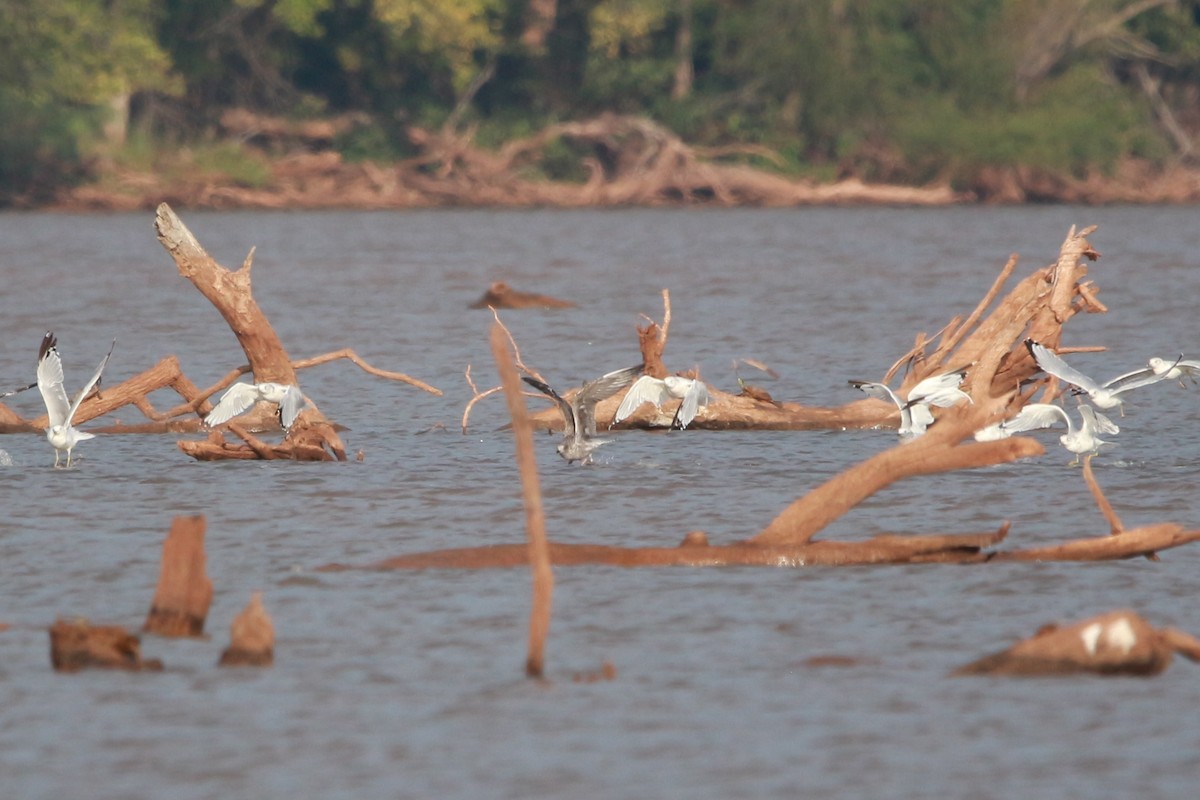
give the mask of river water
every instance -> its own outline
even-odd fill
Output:
[[[338,362],[302,372],[302,385],[364,459],[341,464],[195,463],[179,453],[174,435],[106,435],[79,445],[77,469],[52,470],[53,451],[39,434],[0,436],[14,465],[0,469],[0,658],[0,796],[16,798],[845,797],[1193,797],[1200,768],[1200,672],[1181,661],[1157,679],[1008,680],[947,678],[953,668],[1032,634],[1038,627],[1123,607],[1199,635],[1200,546],[1165,551],[1160,562],[800,569],[558,568],[545,682],[523,678],[529,596],[528,571],[317,572],[327,562],[366,564],[405,552],[524,540],[520,493],[502,398],[484,399],[461,434],[468,364],[482,390],[497,382],[488,347],[489,312],[466,309],[493,280],[578,301],[578,310],[503,312],[527,362],[560,388],[636,362],[639,314],[662,318],[661,289],[670,289],[673,313],[666,362],[736,392],[733,358],[758,358],[780,373],[776,380],[743,366],[742,375],[780,398],[831,406],[858,398],[846,379],[878,380],[915,337],[974,307],[1012,251],[1022,255],[1018,276],[1053,260],[1070,225],[1100,224],[1091,274],[1111,312],[1072,319],[1063,343],[1110,348],[1070,360],[1101,379],[1140,366],[1150,355],[1200,357],[1200,216],[1195,208],[1031,208],[215,213],[181,214],[201,242],[225,265],[236,268],[253,246],[255,295],[296,359],[350,346],[373,365],[414,375],[444,390],[440,398]],[[42,332],[55,330],[71,392],[118,339],[105,379],[112,386],[174,353],[196,385],[207,386],[244,360],[230,331],[155,241],[152,214],[80,215],[0,214],[0,376],[5,388],[31,380]],[[591,467],[567,466],[554,455],[555,436],[536,438],[550,537],[560,541],[669,546],[695,528],[721,543],[755,534],[795,496],[896,441],[892,431],[870,431],[618,433]],[[822,536],[990,530],[1011,519],[1008,546],[1033,546],[1107,530],[1069,454],[1046,432],[1047,455],[1022,463],[910,481],[888,488],[841,519]],[[205,641],[143,639],[143,654],[166,662],[162,674],[52,673],[46,628],[59,615],[139,628],[154,593],[162,542],[174,514],[206,514],[208,567],[216,589]],[[1200,389],[1160,384],[1132,397],[1116,446],[1095,461],[1098,480],[1127,526],[1167,521],[1200,527]],[[276,665],[266,670],[216,669],[232,618],[259,589],[277,628]],[[26,418],[40,413],[40,399],[31,391],[9,401]],[[608,660],[617,670],[613,681],[574,682]]]

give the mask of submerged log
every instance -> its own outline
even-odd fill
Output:
[[[143,627],[145,631],[171,637],[201,636],[213,594],[213,585],[206,572],[206,556],[204,548],[205,520],[203,515],[189,517],[177,516],[172,522],[171,529],[164,543],[159,581],[151,608]]]
[[[56,671],[75,672],[87,668],[115,668],[135,671],[144,670],[162,670],[162,662],[156,659],[143,660],[140,651],[140,639],[119,626],[94,626],[82,619],[68,620],[58,619],[49,630],[51,645],[51,664]]]
[[[519,291],[514,289],[504,282],[497,281],[493,283],[480,299],[469,305],[471,309],[491,308],[496,309],[516,309],[537,308],[548,309],[577,307],[577,303],[544,295]]]
[[[1158,631],[1132,610],[1115,610],[1063,628],[1053,625],[1045,626],[1033,636],[1007,649],[963,666],[953,672],[956,676],[979,675],[1040,676],[1086,674],[1145,676],[1157,675],[1166,670],[1175,651],[1193,661],[1200,661],[1200,641],[1183,632],[1169,628]]]
[[[220,666],[269,666],[273,664],[274,643],[275,639],[272,620],[263,606],[261,592],[254,592],[247,606],[236,616],[231,624],[231,643],[223,652],[218,662]]]

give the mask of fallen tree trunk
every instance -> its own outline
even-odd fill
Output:
[[[1002,463],[1043,453],[1040,443],[1024,437],[974,443],[972,433],[1017,411],[1034,392],[1019,388],[1038,371],[1023,344],[1026,335],[1056,343],[1063,325],[1079,311],[1104,311],[1090,285],[1081,281],[1086,274],[1085,260],[1099,257],[1086,238],[1095,228],[1071,229],[1054,264],[1032,274],[1012,289],[985,319],[986,308],[995,300],[1017,263],[1013,255],[980,303],[965,319],[953,319],[940,333],[940,344],[928,354],[925,336],[918,336],[914,349],[896,362],[886,379],[904,362],[912,366],[901,392],[927,376],[947,371],[954,365],[971,364],[967,383],[974,402],[946,410],[924,436],[895,446],[840,473],[791,504],[754,537],[732,545],[711,547],[703,534],[693,533],[677,548],[637,548],[552,544],[549,549],[554,564],[604,563],[624,566],[829,565],[930,562],[972,563],[1011,560],[1096,560],[1152,556],[1156,551],[1196,541],[1200,534],[1169,523],[1124,532],[1087,467],[1084,477],[1111,529],[1106,536],[1035,549],[985,552],[1007,534],[1007,524],[996,533],[922,537],[881,536],[862,542],[818,542],[813,538],[831,522],[884,487],[905,478]],[[370,569],[511,567],[528,559],[520,545],[504,545],[412,554],[365,566]],[[664,325],[638,328],[640,348],[648,370],[657,370],[670,318],[669,295],[664,291]],[[597,420],[609,420],[620,398],[611,398],[596,407]],[[755,403],[761,420],[779,405],[747,396],[742,403]],[[542,414],[538,424],[555,428],[548,414],[560,415],[553,409]],[[842,424],[863,418],[842,415]],[[731,426],[728,415],[721,424]]]

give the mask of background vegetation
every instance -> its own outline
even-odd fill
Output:
[[[969,183],[988,168],[1024,166],[1076,174],[1109,169],[1123,157],[1190,160],[1200,121],[1200,0],[158,0],[0,0],[0,203],[37,204],[115,160],[153,160],[154,153],[190,148],[235,171],[242,162],[221,138],[220,117],[230,108],[301,119],[354,113],[360,122],[341,133],[334,145],[348,158],[395,159],[414,154],[412,127],[475,126],[475,142],[494,145],[552,122],[589,117],[606,111],[649,116],[696,145],[758,144],[783,156],[773,168],[825,177],[851,174],[875,181]]]

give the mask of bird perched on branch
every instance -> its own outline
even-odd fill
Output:
[[[614,394],[632,383],[645,366],[641,364],[637,366],[611,372],[584,384],[569,402],[547,384],[532,377],[522,376],[524,381],[554,400],[564,420],[564,436],[555,451],[569,463],[577,460],[582,464],[591,463],[593,450],[609,441],[596,437],[595,407],[598,402]]]
[[[613,417],[612,425],[616,425],[628,417],[643,403],[653,403],[656,408],[661,410],[663,403],[671,399],[678,399],[682,401],[676,411],[671,424],[671,429],[685,429],[693,420],[701,408],[705,408],[709,400],[709,394],[706,386],[701,380],[669,375],[661,380],[644,374],[629,389]]]
[[[277,415],[281,425],[286,432],[291,427],[299,413],[308,405],[308,401],[298,386],[269,382],[252,384],[236,383],[227,390],[213,409],[204,419],[204,426],[211,428],[226,422],[248,411],[259,401],[266,401],[277,405]]]
[[[94,438],[94,434],[79,431],[71,424],[80,406],[89,393],[101,381],[101,376],[115,346],[115,339],[94,373],[78,394],[73,403],[68,398],[64,385],[64,374],[61,359],[57,350],[55,334],[47,331],[40,346],[36,382],[47,410],[49,425],[46,431],[46,437],[55,450],[55,467],[59,467],[61,451],[67,453],[66,467],[71,467],[73,449],[78,442]]]

